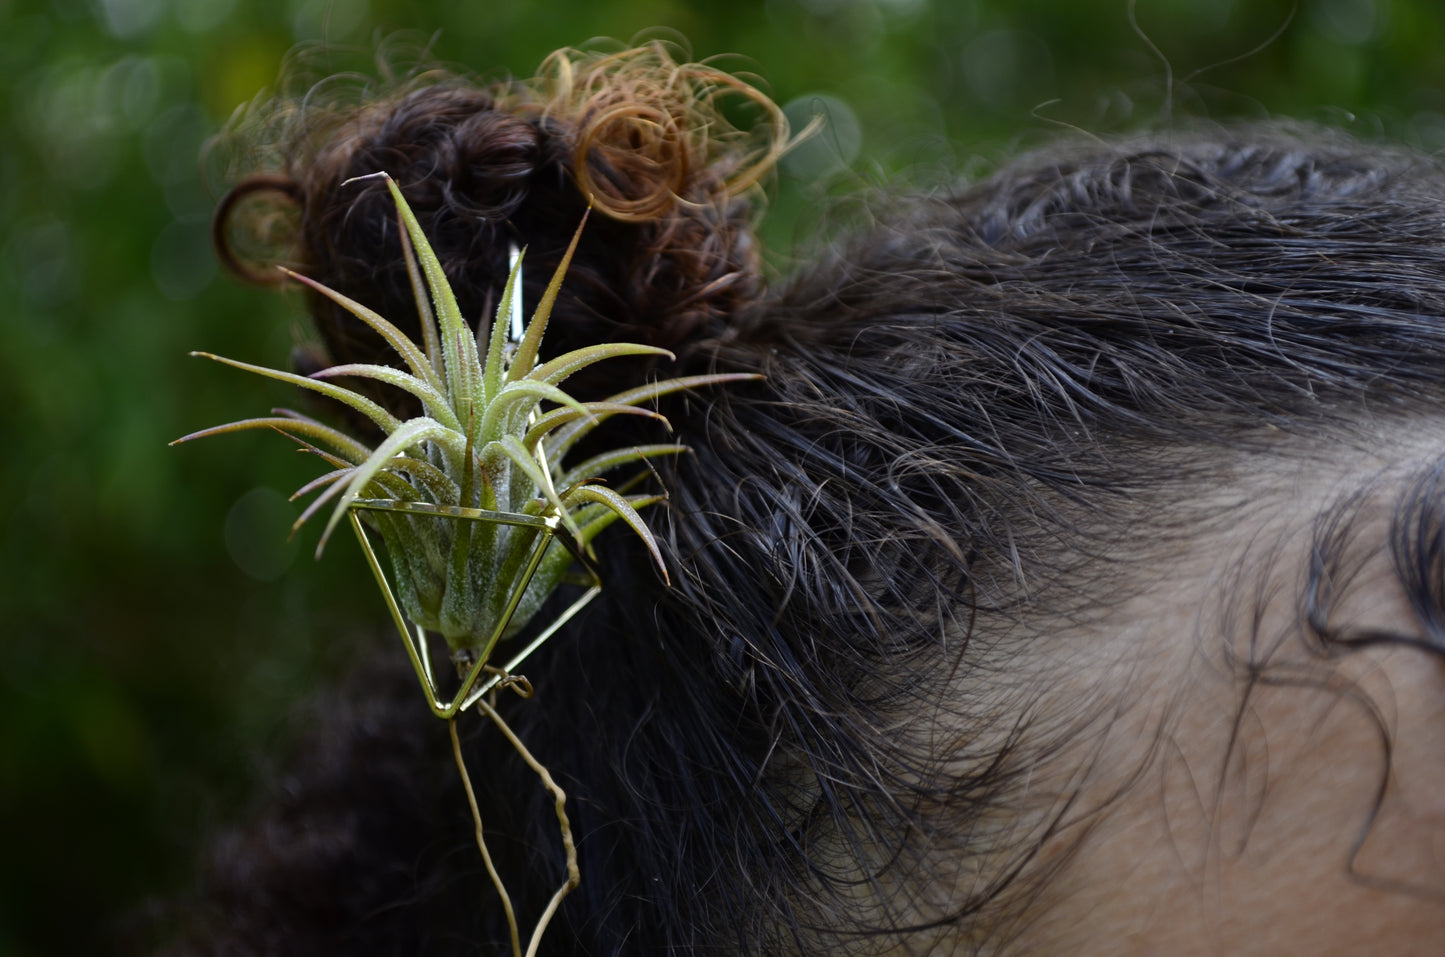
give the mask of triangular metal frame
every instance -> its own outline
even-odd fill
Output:
[[[363,553],[375,577],[433,713],[446,720],[471,707],[480,698],[512,676],[515,669],[601,592],[602,581],[594,565],[555,513],[542,517],[523,514],[382,499],[357,499],[348,506],[348,516]],[[440,520],[473,521],[538,529],[537,539],[518,586],[496,626],[462,680],[461,686],[448,702],[438,692],[426,630],[407,621],[360,517],[359,511],[383,511],[432,516]],[[585,591],[500,668],[488,665],[489,658],[514,614],[547,549],[554,538],[572,553],[583,571]]]

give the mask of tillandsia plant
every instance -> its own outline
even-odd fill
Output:
[[[471,663],[487,660],[496,642],[521,630],[560,583],[579,555],[558,543],[546,549],[529,581],[521,581],[536,550],[539,526],[549,524],[570,534],[565,543],[585,551],[598,533],[620,518],[641,538],[666,576],[656,541],[637,510],[662,498],[660,494],[626,495],[596,479],[623,466],[682,451],[677,444],[630,446],[599,453],[580,463],[563,465],[566,454],[597,425],[618,412],[657,416],[640,406],[667,393],[741,378],[724,374],[655,381],[600,401],[578,402],[559,387],[570,375],[594,363],[621,356],[670,355],[666,350],[630,343],[597,344],[539,363],[538,354],[549,316],[584,223],[561,261],[529,323],[520,331],[520,255],[504,290],[489,335],[472,335],[436,257],[396,183],[381,172],[394,198],[405,237],[403,248],[414,289],[425,344],[419,347],[386,318],[325,286],[288,271],[293,278],[340,305],[387,340],[406,368],[363,364],[333,366],[307,377],[202,353],[196,354],[311,390],[348,405],[371,421],[386,437],[374,448],[338,429],[289,410],[202,430],[178,441],[249,429],[276,429],[296,439],[335,467],[296,493],[321,492],[296,521],[297,528],[332,503],[317,555],[348,511],[361,507],[388,547],[402,610],[415,625],[443,636],[456,657]],[[371,379],[399,389],[419,401],[423,414],[403,421],[366,396],[331,381],[346,376]],[[524,518],[520,523],[437,521],[435,516],[460,509]],[[378,500],[406,505],[402,510],[376,509]]]
[[[463,317],[437,257],[397,185],[381,172],[395,201],[424,342],[419,346],[381,315],[327,287],[288,270],[288,275],[341,306],[388,342],[401,365],[350,364],[331,367],[307,377],[204,353],[195,354],[320,393],[362,414],[385,436],[375,447],[339,429],[289,410],[202,430],[177,441],[251,429],[277,429],[333,467],[295,494],[319,493],[296,520],[297,528],[331,505],[317,549],[318,556],[341,520],[349,518],[381,586],[434,711],[451,722],[454,750],[470,800],[471,790],[456,738],[454,715],[474,705],[488,715],[554,794],[568,862],[568,876],[532,933],[530,954],[560,900],[579,881],[562,792],[483,697],[499,681],[517,681],[508,670],[553,631],[545,629],[503,669],[488,663],[496,646],[522,629],[576,567],[591,575],[591,588],[563,614],[565,620],[601,587],[589,556],[591,542],[603,529],[620,519],[642,539],[666,578],[660,550],[638,509],[661,500],[661,493],[625,494],[636,478],[616,488],[600,483],[599,476],[683,449],[677,444],[626,446],[601,452],[573,465],[563,460],[601,422],[617,414],[658,415],[642,406],[665,394],[752,376],[704,375],[651,382],[599,401],[578,401],[560,387],[569,376],[597,362],[622,356],[671,355],[664,349],[629,343],[596,344],[541,362],[538,354],[553,305],[586,220],[580,226],[528,323],[521,323],[521,254],[517,256],[489,332],[483,323],[474,334]],[[450,703],[438,696],[427,653],[427,631],[442,635],[465,676]],[[420,404],[421,414],[402,421],[373,399],[331,381],[343,377],[364,378],[396,388]],[[490,861],[478,817],[476,839],[507,912],[515,954],[522,952],[510,900]],[[395,598],[362,525],[373,527],[385,542],[396,585]],[[492,673],[491,682],[477,682],[484,670]]]

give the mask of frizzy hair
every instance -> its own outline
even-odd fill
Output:
[[[672,372],[761,372],[762,380],[671,400],[663,410],[692,454],[660,468],[671,499],[652,516],[672,574],[668,589],[627,536],[599,540],[605,593],[525,668],[538,696],[507,709],[508,721],[568,790],[583,879],[546,939],[547,954],[716,953],[870,953],[946,939],[981,952],[1005,945],[1067,854],[1042,854],[1097,813],[1033,776],[1089,735],[1123,689],[1096,687],[1091,701],[1046,707],[1051,664],[1034,651],[1051,635],[1107,620],[1142,568],[1171,554],[1210,516],[1197,499],[1243,457],[1346,433],[1364,416],[1423,411],[1445,365],[1444,174],[1426,159],[1310,129],[1245,127],[1052,147],[966,189],[901,199],[772,290],[757,284],[737,193],[747,164],[686,151],[686,173],[625,172],[668,184],[665,214],[624,202],[589,230],[554,325],[570,343],[636,334],[639,322],[679,350]],[[374,728],[364,715],[389,710],[404,685],[378,679],[348,692],[362,706],[320,720],[276,809],[220,843],[194,952],[304,953],[318,941],[350,953],[475,953],[506,939],[467,839],[459,786],[436,772],[444,752]],[[339,184],[382,161],[420,211],[472,316],[488,301],[513,236],[547,250],[570,235],[592,188],[625,168],[621,158],[575,173],[587,109],[442,82],[388,96],[334,123],[271,182],[295,182],[303,219],[295,256],[314,275],[367,304],[403,317],[410,292],[383,245],[394,215],[371,186]],[[480,721],[466,739],[490,839],[523,913],[537,913],[556,881],[550,798]],[[649,103],[659,89],[552,66],[565,103]],[[350,359],[360,346],[317,306],[318,324],[334,357]],[[608,195],[641,202],[653,191],[622,178]],[[336,820],[323,854],[295,839]],[[317,891],[299,903],[282,893],[301,873]]]
[[[262,252],[349,296],[365,292],[372,306],[412,330],[411,291],[385,189],[375,182],[347,182],[383,170],[398,181],[460,295],[467,316],[482,316],[499,297],[511,246],[528,248],[525,301],[535,302],[589,205],[597,210],[558,305],[551,347],[561,353],[577,342],[624,340],[671,348],[690,342],[707,324],[758,293],[758,253],[752,234],[753,198],[790,140],[788,121],[766,94],[733,75],[706,64],[679,62],[671,48],[655,42],[608,55],[561,50],[548,57],[534,79],[481,84],[444,70],[427,70],[353,108],[330,108],[321,94],[298,103],[267,101],[249,111],[268,118],[263,134],[280,142],[269,151],[278,167],[249,173],[223,198],[213,223],[218,257],[236,276],[261,284],[280,283],[283,274],[237,250],[237,232],[259,234]],[[333,305],[314,296],[311,309],[335,361],[384,356],[384,345]],[[295,236],[276,240],[277,203],[295,208]],[[258,212],[246,206],[257,198],[273,201]],[[740,129],[729,116],[746,117]]]

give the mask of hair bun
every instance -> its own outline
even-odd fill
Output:
[[[628,340],[674,348],[757,293],[758,267],[749,197],[788,142],[787,123],[778,107],[754,87],[709,65],[678,62],[666,45],[654,43],[606,56],[564,50],[549,56],[534,80],[479,87],[455,75],[430,72],[399,89],[346,109],[274,102],[265,108],[280,122],[275,149],[280,171],[255,174],[239,184],[218,210],[217,237],[222,260],[245,279],[260,278],[235,252],[240,230],[254,231],[267,216],[236,200],[265,190],[301,210],[292,250],[276,258],[297,262],[310,276],[378,310],[405,329],[415,323],[411,289],[398,241],[394,209],[384,187],[374,181],[346,184],[347,179],[385,170],[400,184],[453,284],[463,310],[473,319],[489,314],[504,285],[512,245],[528,247],[524,297],[535,303],[590,203],[598,212],[584,234],[549,326],[549,344],[556,352],[597,341]],[[318,297],[312,308],[335,361],[370,361],[385,355],[383,344]],[[740,98],[745,106],[729,103],[727,114],[751,113],[757,123],[743,130],[727,120],[722,104]]]

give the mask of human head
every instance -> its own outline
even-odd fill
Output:
[[[498,296],[509,239],[554,255],[580,219],[589,162],[618,173],[619,195],[658,201],[590,227],[558,325],[557,349],[609,337],[665,342],[679,357],[669,372],[756,371],[763,380],[678,399],[662,409],[691,455],[661,469],[670,502],[652,520],[667,553],[671,588],[628,539],[602,543],[605,595],[526,668],[539,696],[507,716],[570,791],[584,882],[546,942],[555,953],[746,952],[1275,952],[1290,900],[1369,908],[1410,948],[1445,933],[1440,864],[1408,855],[1440,827],[1440,648],[1445,647],[1443,451],[1434,412],[1445,355],[1445,173],[1422,157],[1305,128],[1208,128],[1111,143],[1066,143],[1023,158],[971,188],[900,197],[771,287],[758,277],[744,193],[772,152],[684,135],[648,144],[623,125],[614,152],[589,152],[587,109],[551,110],[540,86],[479,87],[434,76],[291,138],[279,179],[255,180],[301,206],[296,260],[310,273],[383,312],[400,312],[410,290],[374,267],[392,213],[348,178],[384,168],[401,183],[473,316]],[[483,815],[545,898],[548,798],[481,733],[472,760],[489,767]],[[448,856],[411,897],[371,874],[348,919],[441,934],[421,916],[476,874]],[[449,830],[394,800],[323,868],[345,886],[385,859],[367,843],[408,819],[424,844]],[[388,796],[414,787],[424,752],[386,776],[363,747],[329,770],[393,780]],[[589,89],[647,110],[656,91],[625,63]],[[259,858],[293,875],[300,855],[279,857],[254,834],[228,855],[255,882]],[[321,310],[317,320],[333,362],[370,350]],[[498,932],[476,903],[460,943]],[[355,797],[337,792],[311,810],[336,815]]]

